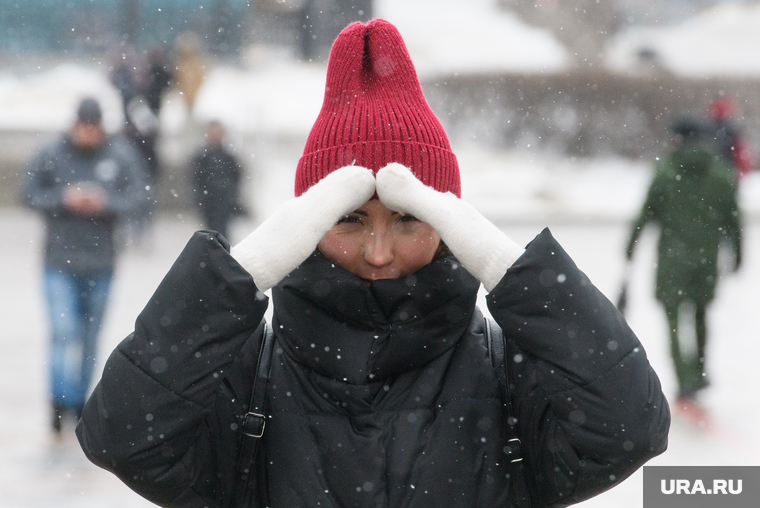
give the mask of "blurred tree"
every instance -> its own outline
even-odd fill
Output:
[[[179,33],[193,30],[203,38],[205,49],[212,53],[233,54],[240,48],[241,34],[246,29],[242,21],[249,9],[250,0],[68,0],[64,2],[57,0],[0,0],[0,51],[67,51],[96,52],[129,45],[139,51],[157,45],[170,46]]]
[[[333,42],[342,29],[353,21],[367,21],[373,17],[372,0],[254,0],[249,11],[249,23],[252,28],[252,43],[293,47],[299,54],[304,60],[326,60]]]
[[[140,9],[139,0],[121,0],[121,15],[120,19],[121,23],[121,31],[120,33],[122,41],[133,46],[137,40],[138,28],[140,25]]]
[[[214,0],[210,38],[212,43],[212,51],[221,54],[226,54],[230,52],[232,48],[232,41],[230,36],[232,31],[232,12],[230,6],[229,0]]]

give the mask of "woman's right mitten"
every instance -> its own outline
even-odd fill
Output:
[[[322,238],[340,218],[360,207],[375,194],[375,177],[371,170],[358,166],[346,166],[331,173],[315,184],[300,196],[283,203],[255,230],[231,249],[231,255],[251,274],[258,289],[263,292],[274,286],[312,254]]]

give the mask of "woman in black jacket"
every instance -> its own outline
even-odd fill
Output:
[[[111,355],[101,381],[86,406],[77,434],[89,459],[113,472],[138,493],[162,506],[378,507],[501,506],[564,506],[589,498],[617,484],[666,447],[670,411],[642,347],[615,307],[589,282],[546,229],[523,250],[460,198],[459,171],[444,131],[427,104],[399,33],[387,21],[349,25],[335,41],[328,66],[325,100],[296,171],[296,194],[235,248],[214,232],[196,233],[137,320],[135,330]],[[250,476],[245,449],[253,438],[242,432],[257,369],[268,289],[272,288],[274,345],[266,394],[266,423]],[[475,301],[480,283],[488,290],[488,308],[506,336],[507,383],[500,383]],[[513,431],[520,438],[522,461],[514,461]]]

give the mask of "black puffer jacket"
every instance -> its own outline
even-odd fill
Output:
[[[438,260],[403,279],[375,281],[370,288],[317,252],[273,290],[276,344],[269,389],[269,412],[254,496],[270,507],[372,507],[509,506],[509,467],[503,453],[506,435],[498,382],[480,332],[472,326],[478,283],[451,258]],[[199,232],[190,242],[137,320],[135,332],[114,350],[76,431],[88,458],[116,474],[138,493],[163,506],[229,506],[241,438],[240,425],[250,394],[261,328],[255,331],[268,303],[217,237]],[[522,439],[526,476],[535,507],[572,504],[612,487],[666,447],[670,414],[657,377],[650,367],[643,348],[615,308],[577,268],[547,230],[537,237],[488,297],[488,307],[509,338],[507,354],[517,426]]]

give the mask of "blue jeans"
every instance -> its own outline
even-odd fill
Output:
[[[46,269],[44,276],[44,287],[47,300],[52,335],[49,360],[51,391],[51,398],[53,402],[69,408],[81,408],[84,404],[92,378],[97,346],[97,339],[110,289],[112,271],[83,275],[74,274],[56,269]]]

